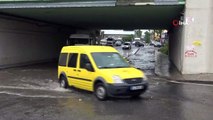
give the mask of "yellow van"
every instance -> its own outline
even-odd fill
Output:
[[[127,96],[138,97],[142,93],[143,93],[147,90],[148,86],[147,78],[143,72],[129,65],[123,57],[119,54],[117,50],[112,47],[106,46],[67,46],[62,48],[59,60],[58,69],[58,76],[59,82],[61,87],[66,88],[70,86],[94,92],[96,97],[100,100],[105,100],[110,96],[129,95]]]

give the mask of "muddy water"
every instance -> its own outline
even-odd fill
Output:
[[[132,49],[130,50],[122,50],[121,47],[116,47],[116,48],[124,57],[128,57],[128,58],[131,62],[131,63],[133,66],[142,70],[147,74],[145,75],[154,75],[155,63],[155,48],[153,46],[149,46],[141,47],[140,48],[132,46]]]
[[[0,94],[4,94],[20,96],[25,97],[42,97],[47,98],[45,97],[53,98],[57,97],[62,98],[66,98],[72,96],[76,96],[69,93],[73,93],[71,89],[66,90],[60,87],[58,83],[57,76],[57,63],[46,63],[44,64],[33,65],[22,67],[12,68],[8,69],[0,70]],[[154,47],[145,46],[145,47],[138,48],[134,47],[133,46],[131,50],[122,50],[120,46],[116,48],[123,56],[128,57],[128,58],[136,68],[142,69],[147,75],[152,75],[155,68],[155,56],[155,52]]]
[[[25,97],[47,97],[52,98],[57,97],[61,98],[62,97],[69,97],[70,95],[65,93],[69,93],[72,91],[70,90],[66,90],[60,87],[57,80],[57,64],[55,63],[50,63],[46,64],[42,64],[29,66],[0,70],[0,94],[4,94],[20,96]],[[63,95],[60,94],[63,93]]]

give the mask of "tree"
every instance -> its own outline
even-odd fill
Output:
[[[159,29],[161,30],[154,30],[154,34],[155,40],[159,41],[161,37],[162,33],[163,30]]]
[[[147,30],[145,33],[145,39],[146,43],[150,43],[151,39],[150,41],[150,34]]]
[[[140,38],[141,38],[142,34],[142,32],[139,28],[138,30],[135,30],[135,37]]]
[[[125,42],[131,42],[134,37],[132,36],[134,35],[127,35],[123,37],[122,36],[122,40]]]

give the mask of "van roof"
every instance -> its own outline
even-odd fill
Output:
[[[63,47],[61,51],[62,53],[66,52],[77,51],[82,50],[82,51],[91,53],[92,52],[118,52],[116,49],[110,46],[92,46],[86,45],[88,46],[67,46]]]

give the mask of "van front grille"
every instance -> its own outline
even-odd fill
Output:
[[[132,78],[128,79],[124,79],[124,82],[128,84],[134,84],[141,83],[143,80],[143,78]]]

